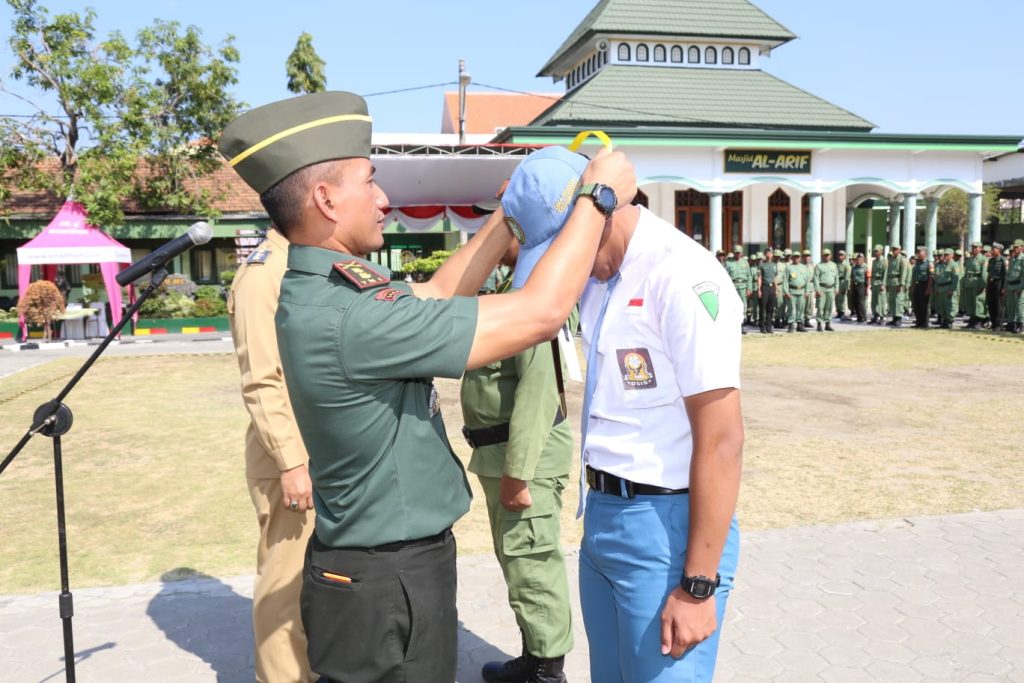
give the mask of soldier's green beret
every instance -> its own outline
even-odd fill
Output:
[[[830,249],[827,248],[822,251],[823,256],[824,255],[831,255],[832,253]],[[809,252],[805,251],[805,254],[809,255]],[[839,252],[842,253],[844,252]]]
[[[271,103],[251,110],[234,119],[224,130],[219,143],[219,150],[233,168],[252,189],[262,194],[292,173],[310,165],[328,160],[360,157],[369,158],[372,122],[364,98],[348,92],[332,91],[304,95]]]
[[[809,249],[805,249],[802,251],[802,255],[805,256],[809,256],[811,255],[811,251]]]

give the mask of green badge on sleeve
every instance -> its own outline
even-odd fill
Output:
[[[709,281],[705,281],[694,286],[693,288],[699,299],[713,320],[716,320],[719,310],[719,286]]]

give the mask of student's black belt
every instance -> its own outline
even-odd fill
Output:
[[[510,423],[504,423],[495,426],[477,429],[469,429],[463,425],[462,432],[466,440],[471,448],[479,448],[491,445],[508,442],[510,435]],[[552,426],[556,426],[565,420],[565,415],[559,407],[554,420]]]
[[[631,481],[591,467],[586,465],[586,480],[590,488],[597,491],[631,499],[638,495],[674,495],[690,493],[688,488],[678,489],[670,489]]]

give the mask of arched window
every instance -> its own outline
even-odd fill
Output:
[[[705,64],[717,64],[717,52],[714,48],[709,46],[705,50]]]
[[[750,65],[750,50],[745,47],[742,48],[740,48],[738,55],[738,63],[741,65]]]
[[[734,50],[730,47],[725,47],[722,51],[722,64],[726,65],[730,65],[734,63]]]
[[[671,47],[671,61],[675,63],[683,63],[683,49],[679,45]]]
[[[620,43],[618,49],[618,61],[630,61],[631,58],[630,53],[630,48],[629,44],[625,43]]]
[[[653,56],[655,62],[666,62],[666,49],[664,45],[657,44],[659,45],[655,45],[654,50]]]
[[[649,50],[646,44],[639,44],[636,49],[636,61],[641,62],[645,62],[649,61]]]
[[[688,51],[688,62],[692,64],[700,64],[700,49],[695,46],[691,46]]]

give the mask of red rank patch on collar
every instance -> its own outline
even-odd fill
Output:
[[[387,288],[379,291],[375,296],[375,300],[380,301],[393,302],[407,293],[403,291],[393,288]]]
[[[389,283],[390,279],[383,275],[366,267],[364,264],[356,260],[350,260],[334,263],[333,268],[340,274],[360,289],[363,290]]]

